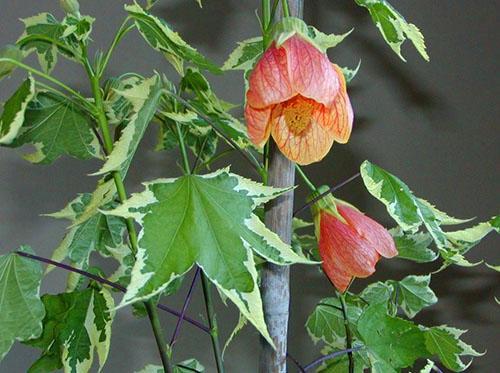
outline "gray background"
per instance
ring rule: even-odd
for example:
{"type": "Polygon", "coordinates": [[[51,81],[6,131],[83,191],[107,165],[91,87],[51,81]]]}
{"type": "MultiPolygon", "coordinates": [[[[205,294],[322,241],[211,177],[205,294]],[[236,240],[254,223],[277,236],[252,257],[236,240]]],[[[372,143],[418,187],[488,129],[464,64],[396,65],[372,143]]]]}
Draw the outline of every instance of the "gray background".
{"type": "MultiPolygon", "coordinates": [[[[393,1],[394,5],[411,21],[419,25],[426,37],[432,62],[426,64],[411,47],[403,48],[409,63],[401,62],[384,43],[365,12],[349,0],[308,0],[305,7],[305,18],[323,31],[341,33],[355,26],[355,31],[343,44],[330,52],[333,60],[341,65],[354,66],[362,58],[361,71],[349,89],[356,115],[354,133],[348,145],[336,145],[326,160],[307,169],[316,183],[334,184],[355,173],[361,161],[370,159],[398,175],[415,191],[454,216],[487,219],[498,212],[498,165],[500,144],[498,134],[498,44],[497,1],[393,1]]],[[[64,235],[66,223],[39,216],[60,209],[79,192],[92,191],[96,179],[85,175],[97,169],[98,164],[65,158],[50,166],[31,166],[20,157],[21,152],[0,147],[0,251],[6,252],[24,244],[32,245],[40,255],[49,256],[64,235]]],[[[489,350],[485,357],[477,359],[471,372],[498,372],[500,357],[497,352],[499,313],[492,296],[498,295],[498,275],[480,266],[470,269],[452,268],[433,277],[432,285],[441,301],[417,318],[419,322],[434,324],[446,323],[470,331],[464,338],[480,350],[489,350]]],[[[237,41],[258,34],[258,25],[254,12],[261,1],[208,0],[201,11],[193,0],[160,1],[155,11],[174,25],[187,40],[218,63],[222,63],[237,41]]],[[[129,309],[118,312],[113,329],[112,347],[105,372],[133,372],[148,363],[159,363],[148,321],[135,319],[129,309]]],[[[319,348],[311,343],[302,325],[320,297],[333,295],[329,283],[313,268],[294,267],[292,277],[293,303],[291,309],[290,352],[305,364],[317,356],[319,348]]],[[[152,128],[127,180],[129,191],[139,191],[141,181],[179,174],[175,153],[153,153],[156,129],[152,128]]],[[[112,60],[110,75],[133,70],[147,74],[155,69],[174,75],[161,56],[149,49],[136,33],[132,31],[112,60]]],[[[0,0],[0,45],[15,41],[22,31],[22,24],[17,20],[48,9],[60,16],[55,0],[0,0]]],[[[122,1],[81,0],[83,12],[97,17],[94,36],[96,46],[107,46],[123,16],[122,1]]],[[[228,351],[226,360],[228,372],[255,372],[258,349],[258,335],[248,326],[228,351]]],[[[208,338],[186,323],[174,354],[179,359],[195,356],[213,372],[211,350],[208,338]]],[[[358,179],[337,194],[352,202],[388,226],[392,224],[380,204],[370,198],[358,179]]],[[[39,352],[17,344],[0,365],[0,372],[24,372],[39,352]]],[[[215,90],[225,99],[240,102],[243,94],[242,79],[238,72],[212,78],[215,90]]],[[[399,260],[381,261],[375,277],[399,279],[409,273],[425,273],[430,267],[414,265],[399,260]]],[[[88,93],[88,85],[80,67],[62,61],[56,72],[64,81],[88,93]]],[[[471,259],[485,258],[490,262],[499,264],[498,238],[491,236],[470,254],[471,259]]],[[[55,293],[64,290],[65,273],[56,269],[44,279],[42,291],[55,293]]],[[[227,335],[236,321],[236,313],[219,305],[219,316],[223,336],[227,335]]],[[[18,71],[14,78],[0,82],[0,99],[5,100],[24,75],[18,71]]],[[[197,317],[204,312],[198,292],[188,314],[197,317]]],[[[245,164],[238,157],[232,158],[233,170],[252,176],[245,164]]],[[[170,336],[175,319],[162,314],[162,321],[170,336]]],[[[305,196],[303,188],[297,192],[297,204],[302,204],[305,196]]],[[[184,289],[178,298],[164,300],[171,305],[179,305],[184,289]]]]}

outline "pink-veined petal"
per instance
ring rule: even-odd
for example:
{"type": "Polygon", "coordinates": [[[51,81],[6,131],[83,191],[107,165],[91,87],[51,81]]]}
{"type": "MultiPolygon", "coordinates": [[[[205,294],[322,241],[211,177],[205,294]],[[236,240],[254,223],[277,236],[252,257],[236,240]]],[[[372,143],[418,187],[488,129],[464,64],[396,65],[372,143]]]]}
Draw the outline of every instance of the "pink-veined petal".
{"type": "Polygon", "coordinates": [[[345,292],[349,285],[353,277],[353,276],[343,270],[340,266],[332,250],[331,250],[325,245],[320,241],[319,246],[319,250],[322,261],[322,267],[325,273],[330,280],[337,289],[341,292],[345,292]]]}
{"type": "Polygon", "coordinates": [[[375,272],[375,266],[380,257],[378,253],[375,249],[369,242],[359,235],[357,230],[349,224],[345,224],[332,215],[327,212],[322,212],[320,224],[320,241],[323,240],[324,244],[330,247],[340,266],[345,272],[356,277],[367,277],[375,272]]]}
{"type": "Polygon", "coordinates": [[[297,96],[292,99],[275,107],[272,112],[272,118],[271,133],[276,143],[281,151],[286,157],[295,162],[302,165],[306,165],[321,160],[329,151],[333,143],[334,138],[333,134],[332,119],[329,110],[322,105],[310,99],[305,98],[301,96],[297,96]]]}
{"type": "Polygon", "coordinates": [[[247,126],[248,135],[253,144],[261,148],[267,141],[270,135],[271,127],[270,119],[272,108],[256,109],[249,105],[247,105],[245,109],[245,118],[247,126]]]}
{"type": "Polygon", "coordinates": [[[286,52],[284,48],[276,48],[274,44],[266,50],[261,58],[254,68],[249,78],[249,89],[247,92],[247,104],[257,109],[261,109],[287,100],[296,94],[293,90],[289,80],[286,52]]]}
{"type": "Polygon", "coordinates": [[[339,212],[349,224],[351,226],[355,228],[359,235],[365,239],[378,253],[384,257],[389,258],[396,256],[398,253],[395,245],[394,240],[388,231],[384,227],[374,220],[368,217],[361,212],[347,205],[340,203],[336,205],[339,212]]]}
{"type": "Polygon", "coordinates": [[[342,143],[347,143],[350,137],[352,130],[354,115],[350,100],[347,94],[345,78],[340,68],[336,65],[332,64],[339,78],[340,84],[340,88],[338,93],[330,108],[334,117],[334,131],[335,141],[342,143]]]}
{"type": "Polygon", "coordinates": [[[326,55],[298,35],[294,35],[284,42],[282,46],[286,51],[290,80],[293,91],[301,95],[312,99],[329,107],[339,92],[340,85],[338,75],[334,67],[326,55]]]}

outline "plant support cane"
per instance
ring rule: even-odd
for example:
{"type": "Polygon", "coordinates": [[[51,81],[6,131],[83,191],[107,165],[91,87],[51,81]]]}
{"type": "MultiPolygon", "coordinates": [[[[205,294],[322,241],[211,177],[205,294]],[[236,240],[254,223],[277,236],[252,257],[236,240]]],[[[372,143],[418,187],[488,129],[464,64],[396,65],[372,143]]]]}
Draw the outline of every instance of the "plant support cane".
{"type": "MultiPolygon", "coordinates": [[[[289,315],[289,301],[290,297],[289,280],[290,270],[288,266],[279,266],[267,262],[261,273],[261,288],[265,320],[270,334],[275,344],[275,349],[262,339],[262,348],[260,358],[259,369],[261,373],[286,372],[287,339],[289,315]]],[[[265,224],[271,230],[278,234],[285,243],[290,244],[292,231],[293,197],[293,191],[291,191],[274,200],[266,206],[265,224]]],[[[268,185],[276,187],[289,187],[294,185],[295,175],[294,163],[285,157],[272,140],[269,142],[269,154],[268,185]]],[[[303,0],[290,0],[288,3],[290,15],[302,18],[303,0]]]]}

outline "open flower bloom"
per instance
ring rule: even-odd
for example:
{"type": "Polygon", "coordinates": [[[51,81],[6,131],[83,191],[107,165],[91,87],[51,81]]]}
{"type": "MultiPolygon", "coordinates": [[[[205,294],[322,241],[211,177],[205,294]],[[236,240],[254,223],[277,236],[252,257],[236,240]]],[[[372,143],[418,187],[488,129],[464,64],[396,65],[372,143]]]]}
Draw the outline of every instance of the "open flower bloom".
{"type": "Polygon", "coordinates": [[[323,270],[333,284],[341,292],[345,292],[353,277],[366,278],[375,272],[375,266],[381,256],[388,258],[398,255],[393,238],[385,228],[352,206],[342,201],[336,200],[332,203],[337,202],[335,212],[330,208],[320,205],[314,209],[316,232],[319,242],[319,251],[322,261],[323,270]]]}
{"type": "Polygon", "coordinates": [[[284,156],[302,165],[319,161],[327,154],[334,142],[346,143],[350,136],[353,120],[353,111],[346,90],[345,78],[339,67],[329,61],[327,56],[313,45],[295,33],[278,47],[273,43],[265,52],[250,75],[245,114],[249,137],[256,146],[263,146],[271,134],[284,156]]]}

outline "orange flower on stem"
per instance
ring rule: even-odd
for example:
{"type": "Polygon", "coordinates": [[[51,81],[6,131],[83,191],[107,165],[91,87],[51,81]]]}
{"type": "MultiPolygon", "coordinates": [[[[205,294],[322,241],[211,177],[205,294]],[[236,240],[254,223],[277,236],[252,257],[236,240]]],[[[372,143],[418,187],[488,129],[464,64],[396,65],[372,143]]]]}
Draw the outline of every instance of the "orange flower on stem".
{"type": "Polygon", "coordinates": [[[245,114],[249,137],[256,146],[263,146],[271,135],[284,155],[291,160],[303,165],[319,161],[327,154],[334,142],[346,143],[350,136],[353,120],[353,111],[346,90],[345,78],[340,68],[329,61],[328,56],[298,34],[290,37],[279,46],[274,42],[265,52],[250,75],[245,114]]]}
{"type": "Polygon", "coordinates": [[[319,251],[322,261],[323,270],[335,287],[341,292],[345,292],[354,277],[366,278],[375,272],[375,266],[381,256],[388,258],[398,255],[393,238],[385,228],[377,222],[367,216],[348,203],[335,199],[331,196],[327,196],[313,205],[313,212],[317,237],[319,242],[319,251]]]}

